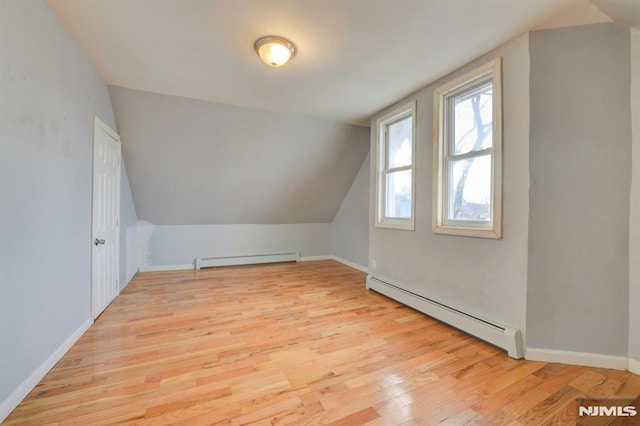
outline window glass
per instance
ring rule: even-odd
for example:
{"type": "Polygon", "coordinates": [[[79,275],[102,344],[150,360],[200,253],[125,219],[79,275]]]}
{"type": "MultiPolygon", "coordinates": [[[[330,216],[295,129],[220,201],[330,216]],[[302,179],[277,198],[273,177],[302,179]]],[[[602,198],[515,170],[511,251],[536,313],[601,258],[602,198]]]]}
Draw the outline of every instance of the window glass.
{"type": "Polygon", "coordinates": [[[390,169],[410,165],[412,162],[412,129],[413,125],[411,116],[410,116],[388,126],[388,168],[390,169]]]}
{"type": "Polygon", "coordinates": [[[491,211],[491,155],[484,155],[484,156],[467,159],[452,161],[451,166],[451,184],[449,190],[449,207],[448,211],[449,215],[448,220],[469,221],[482,221],[486,222],[490,221],[491,211]]]}
{"type": "Polygon", "coordinates": [[[453,99],[453,110],[454,132],[453,139],[454,147],[453,154],[458,155],[466,153],[470,151],[478,151],[492,146],[492,84],[490,82],[473,91],[462,95],[453,99]]]}
{"type": "Polygon", "coordinates": [[[386,179],[386,217],[401,218],[411,218],[412,190],[411,192],[412,176],[411,170],[405,170],[387,174],[386,179]]]}

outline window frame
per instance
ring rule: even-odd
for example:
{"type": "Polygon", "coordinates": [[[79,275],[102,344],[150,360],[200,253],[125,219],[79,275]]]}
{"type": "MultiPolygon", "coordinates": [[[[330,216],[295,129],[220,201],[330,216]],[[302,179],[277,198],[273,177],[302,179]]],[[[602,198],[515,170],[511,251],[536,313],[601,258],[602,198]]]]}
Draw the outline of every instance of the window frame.
{"type": "Polygon", "coordinates": [[[502,238],[502,87],[501,58],[499,57],[437,88],[434,92],[434,144],[433,211],[432,229],[433,233],[496,239],[502,238]],[[453,159],[477,158],[488,154],[491,155],[491,218],[489,222],[448,220],[449,203],[448,196],[450,192],[448,175],[453,159]],[[447,99],[463,96],[472,92],[489,81],[492,83],[492,147],[481,150],[453,156],[449,154],[452,143],[448,127],[453,109],[448,108],[447,99]]]}
{"type": "Polygon", "coordinates": [[[375,227],[415,231],[415,210],[416,202],[415,198],[416,168],[416,102],[412,101],[399,107],[380,117],[376,121],[376,189],[375,194],[376,198],[375,209],[375,227]],[[387,189],[386,176],[391,173],[397,172],[410,169],[411,173],[411,216],[408,218],[386,217],[386,197],[387,189]],[[407,166],[396,167],[391,169],[387,168],[388,160],[388,143],[387,141],[388,127],[410,116],[412,121],[411,160],[411,164],[407,166]]]}

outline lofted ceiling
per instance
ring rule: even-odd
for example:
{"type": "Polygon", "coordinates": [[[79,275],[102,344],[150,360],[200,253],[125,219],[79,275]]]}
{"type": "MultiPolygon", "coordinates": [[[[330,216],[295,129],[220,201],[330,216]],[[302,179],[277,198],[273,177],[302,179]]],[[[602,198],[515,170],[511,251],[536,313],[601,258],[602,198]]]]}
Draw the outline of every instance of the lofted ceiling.
{"type": "Polygon", "coordinates": [[[122,141],[132,193],[139,218],[158,225],[239,224],[331,223],[369,150],[369,128],[231,106],[173,96],[157,94],[112,86],[109,92],[122,141]]]}
{"type": "Polygon", "coordinates": [[[621,16],[629,22],[639,0],[526,0],[45,0],[72,38],[109,86],[117,126],[122,138],[132,192],[139,218],[156,224],[303,223],[331,223],[369,149],[369,129],[356,125],[369,126],[369,117],[399,99],[532,28],[606,20],[600,10],[615,19],[621,16]],[[286,67],[275,69],[264,66],[253,50],[253,42],[263,35],[279,35],[291,39],[297,46],[297,56],[286,67]]]}
{"type": "Polygon", "coordinates": [[[632,27],[640,29],[640,0],[590,0],[592,4],[593,4],[610,17],[614,21],[619,22],[632,27]]]}
{"type": "Polygon", "coordinates": [[[353,124],[368,125],[368,118],[382,108],[529,29],[544,20],[575,4],[577,0],[122,0],[45,0],[104,80],[110,85],[231,105],[353,124]],[[258,37],[271,34],[287,37],[296,44],[298,52],[294,60],[284,68],[272,69],[261,63],[251,47],[258,37]]]}

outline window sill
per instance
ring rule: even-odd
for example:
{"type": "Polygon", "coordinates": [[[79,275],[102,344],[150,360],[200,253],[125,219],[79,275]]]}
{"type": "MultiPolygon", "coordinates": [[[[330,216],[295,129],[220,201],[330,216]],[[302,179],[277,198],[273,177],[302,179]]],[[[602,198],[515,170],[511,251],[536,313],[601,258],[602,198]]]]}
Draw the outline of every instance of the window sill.
{"type": "Polygon", "coordinates": [[[436,225],[433,226],[432,231],[437,234],[461,236],[492,239],[501,239],[501,229],[491,228],[476,228],[445,225],[436,225]]]}
{"type": "Polygon", "coordinates": [[[409,220],[405,221],[376,221],[374,226],[377,228],[382,228],[402,230],[411,231],[415,231],[415,226],[413,220],[409,220]]]}

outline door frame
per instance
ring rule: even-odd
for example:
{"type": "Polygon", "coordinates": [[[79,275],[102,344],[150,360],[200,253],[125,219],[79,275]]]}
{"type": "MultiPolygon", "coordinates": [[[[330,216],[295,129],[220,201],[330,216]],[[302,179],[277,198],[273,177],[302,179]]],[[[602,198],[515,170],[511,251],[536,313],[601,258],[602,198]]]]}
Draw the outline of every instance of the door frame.
{"type": "Polygon", "coordinates": [[[112,300],[116,298],[120,293],[121,289],[120,276],[120,221],[121,187],[122,155],[121,140],[119,135],[108,125],[97,116],[94,115],[93,135],[91,165],[92,163],[91,186],[91,218],[90,241],[91,252],[90,261],[91,266],[90,271],[90,309],[93,321],[104,311],[96,312],[97,307],[93,297],[95,291],[93,278],[94,268],[94,213],[95,190],[94,186],[95,178],[95,157],[97,134],[100,130],[104,132],[113,139],[120,144],[120,158],[118,162],[116,178],[116,188],[118,196],[115,198],[117,215],[116,224],[116,240],[115,244],[116,260],[115,262],[116,268],[117,292],[112,300]]]}

